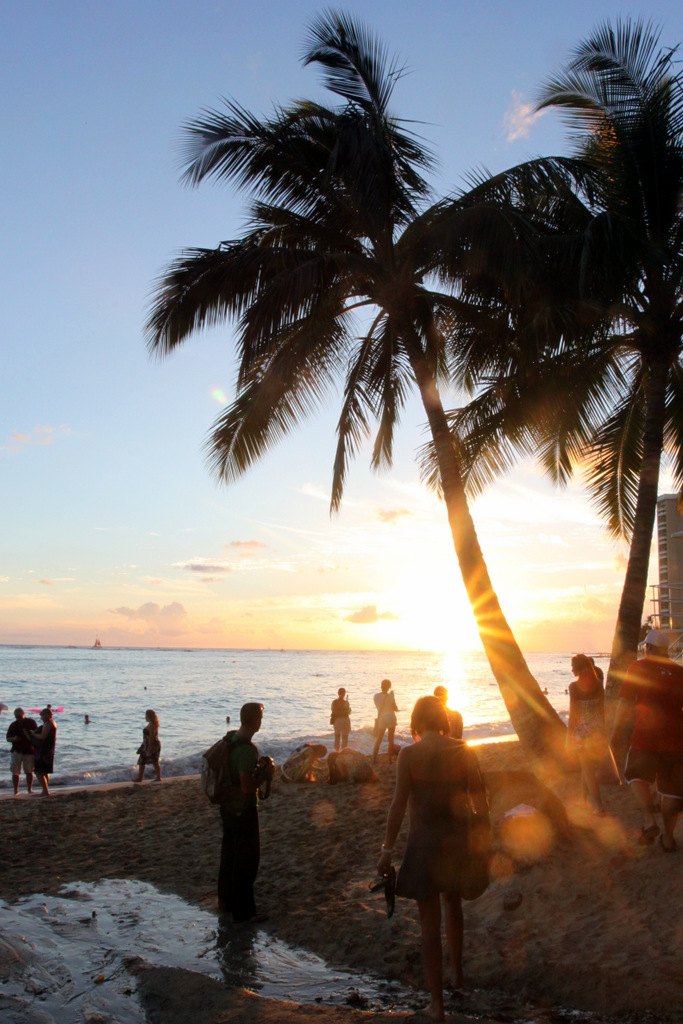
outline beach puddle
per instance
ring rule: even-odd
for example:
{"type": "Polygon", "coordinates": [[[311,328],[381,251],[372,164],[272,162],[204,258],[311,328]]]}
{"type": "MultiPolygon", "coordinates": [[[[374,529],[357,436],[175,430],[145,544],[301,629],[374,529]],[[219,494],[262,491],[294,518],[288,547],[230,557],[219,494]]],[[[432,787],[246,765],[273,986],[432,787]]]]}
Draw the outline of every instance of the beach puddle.
{"type": "Polygon", "coordinates": [[[130,880],[107,880],[66,886],[58,896],[34,895],[10,904],[0,901],[0,1019],[8,1024],[73,1024],[74,1019],[97,1024],[145,1024],[146,1017],[136,998],[135,980],[126,966],[138,958],[149,964],[197,971],[268,997],[306,1003],[348,1003],[370,1008],[412,1009],[414,997],[407,989],[374,978],[333,970],[321,959],[269,937],[262,929],[218,925],[216,917],[142,882],[130,880]]]}

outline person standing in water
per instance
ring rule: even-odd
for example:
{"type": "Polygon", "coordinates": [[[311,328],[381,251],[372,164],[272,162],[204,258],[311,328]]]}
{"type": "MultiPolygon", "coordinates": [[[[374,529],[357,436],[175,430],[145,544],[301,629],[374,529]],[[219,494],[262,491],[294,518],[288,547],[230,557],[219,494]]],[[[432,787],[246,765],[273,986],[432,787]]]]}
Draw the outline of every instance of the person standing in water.
{"type": "Polygon", "coordinates": [[[388,738],[388,753],[390,762],[394,755],[394,738],[397,721],[395,713],[399,710],[396,704],[391,681],[384,678],[381,683],[381,689],[373,698],[377,711],[377,717],[375,725],[375,740],[372,757],[372,764],[376,763],[383,736],[386,730],[388,738]]]}
{"type": "Polygon", "coordinates": [[[139,771],[136,783],[141,783],[143,778],[146,765],[152,765],[155,773],[156,781],[161,782],[160,761],[159,763],[161,744],[158,736],[159,726],[159,720],[154,710],[148,709],[145,713],[146,724],[143,730],[143,741],[138,750],[139,757],[138,761],[139,771]]]}
{"type": "Polygon", "coordinates": [[[345,688],[341,687],[338,690],[338,695],[331,705],[331,710],[330,723],[334,730],[334,748],[337,753],[340,749],[348,748],[348,740],[351,729],[350,722],[350,705],[345,688]]]}
{"type": "Polygon", "coordinates": [[[25,733],[37,730],[37,723],[32,719],[26,719],[23,708],[16,708],[14,712],[14,721],[10,723],[6,736],[7,741],[11,743],[11,769],[12,781],[15,795],[18,794],[20,778],[22,767],[25,773],[28,793],[32,793],[33,777],[35,766],[35,760],[33,746],[25,733]]]}
{"type": "Polygon", "coordinates": [[[26,730],[25,734],[36,749],[35,762],[35,772],[41,784],[43,796],[49,796],[49,775],[53,773],[54,755],[56,740],[56,725],[53,719],[52,708],[48,706],[40,712],[42,726],[34,732],[26,730]]]}

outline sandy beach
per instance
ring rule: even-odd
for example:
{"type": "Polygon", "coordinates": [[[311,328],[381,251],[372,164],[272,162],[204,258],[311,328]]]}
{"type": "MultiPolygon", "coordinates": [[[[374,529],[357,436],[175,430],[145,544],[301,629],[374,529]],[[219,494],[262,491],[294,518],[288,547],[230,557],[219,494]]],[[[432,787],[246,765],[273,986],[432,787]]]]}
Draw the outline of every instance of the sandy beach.
{"type": "MultiPolygon", "coordinates": [[[[559,1008],[589,1011],[619,1020],[680,1020],[683,1001],[681,886],[683,879],[683,824],[677,823],[678,855],[667,855],[658,844],[643,849],[636,843],[640,820],[627,789],[604,788],[607,818],[594,818],[580,805],[578,773],[546,780],[568,810],[571,827],[565,836],[542,813],[502,815],[507,808],[495,796],[492,802],[495,830],[494,882],[480,899],[465,906],[465,970],[468,989],[450,999],[449,1020],[465,1015],[494,1020],[520,1019],[520,1007],[533,1007],[536,1019],[558,1019],[559,1008]]],[[[393,784],[394,768],[380,759],[378,783],[361,785],[287,784],[277,777],[270,797],[261,807],[262,859],[257,888],[258,905],[270,914],[264,929],[273,936],[318,955],[339,968],[367,971],[424,989],[416,912],[413,902],[399,900],[392,920],[386,918],[382,897],[369,895],[393,784]]],[[[10,902],[21,895],[55,893],[66,884],[116,878],[139,879],[211,912],[215,907],[215,886],[221,834],[218,810],[207,802],[195,778],[75,791],[48,798],[38,797],[0,800],[0,898],[10,902]]],[[[259,998],[190,972],[139,967],[137,983],[150,1021],[294,1021],[320,1015],[340,1021],[363,1018],[362,1008],[298,1007],[259,998]],[[203,1011],[187,1016],[193,1000],[203,1011]]],[[[490,772],[529,768],[517,742],[477,747],[483,770],[490,772]]]]}

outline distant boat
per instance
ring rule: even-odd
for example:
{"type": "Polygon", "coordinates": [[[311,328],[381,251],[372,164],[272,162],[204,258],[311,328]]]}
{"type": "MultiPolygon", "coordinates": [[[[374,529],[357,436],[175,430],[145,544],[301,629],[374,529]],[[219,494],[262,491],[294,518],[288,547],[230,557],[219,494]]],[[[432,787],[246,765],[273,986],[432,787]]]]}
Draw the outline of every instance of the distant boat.
{"type": "Polygon", "coordinates": [[[100,640],[98,636],[97,636],[95,640],[95,642],[92,649],[101,649],[102,645],[100,640]]]}

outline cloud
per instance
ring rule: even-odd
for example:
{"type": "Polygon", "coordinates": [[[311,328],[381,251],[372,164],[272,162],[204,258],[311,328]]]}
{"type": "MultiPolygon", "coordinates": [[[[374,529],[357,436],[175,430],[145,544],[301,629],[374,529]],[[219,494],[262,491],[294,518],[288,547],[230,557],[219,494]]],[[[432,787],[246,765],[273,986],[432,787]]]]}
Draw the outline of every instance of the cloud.
{"type": "Polygon", "coordinates": [[[543,116],[544,111],[535,111],[533,104],[524,101],[523,95],[512,89],[512,104],[504,114],[503,123],[506,135],[506,140],[510,143],[529,136],[531,128],[539,118],[543,116]]]}
{"type": "Polygon", "coordinates": [[[53,586],[53,582],[51,580],[47,579],[43,579],[39,581],[41,584],[49,586],[53,586]]]}
{"type": "MultiPolygon", "coordinates": [[[[167,635],[178,635],[184,631],[187,618],[187,614],[183,606],[176,601],[162,607],[154,602],[148,602],[135,609],[124,606],[109,610],[111,614],[123,616],[134,626],[143,626],[142,632],[157,633],[167,635]]],[[[137,628],[135,632],[141,632],[137,628]]]]}
{"type": "Polygon", "coordinates": [[[370,624],[375,623],[382,619],[387,620],[396,620],[400,617],[390,612],[378,613],[376,604],[370,606],[366,606],[346,617],[345,620],[356,624],[370,624]]]}
{"type": "Polygon", "coordinates": [[[400,518],[406,516],[410,517],[413,513],[409,509],[403,508],[397,509],[377,509],[377,516],[379,520],[385,523],[394,523],[400,518]]]}
{"type": "Polygon", "coordinates": [[[266,544],[257,540],[238,540],[225,543],[224,548],[234,550],[238,552],[239,557],[247,557],[251,554],[259,550],[267,548],[266,544]]]}
{"type": "Polygon", "coordinates": [[[41,446],[53,444],[59,435],[70,434],[70,429],[67,425],[63,424],[56,427],[48,425],[37,425],[32,432],[26,433],[22,433],[18,431],[13,431],[10,436],[9,443],[9,450],[14,453],[27,446],[41,446]]]}
{"type": "Polygon", "coordinates": [[[231,570],[231,566],[220,563],[211,563],[201,560],[197,560],[193,562],[183,563],[176,563],[186,571],[194,573],[212,575],[229,573],[231,570]]]}

